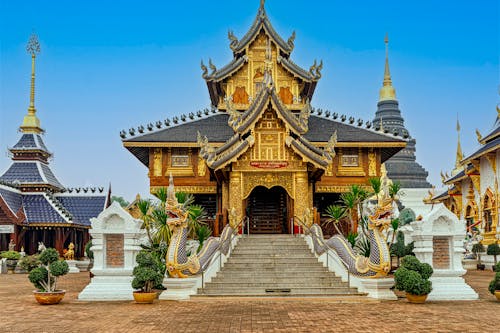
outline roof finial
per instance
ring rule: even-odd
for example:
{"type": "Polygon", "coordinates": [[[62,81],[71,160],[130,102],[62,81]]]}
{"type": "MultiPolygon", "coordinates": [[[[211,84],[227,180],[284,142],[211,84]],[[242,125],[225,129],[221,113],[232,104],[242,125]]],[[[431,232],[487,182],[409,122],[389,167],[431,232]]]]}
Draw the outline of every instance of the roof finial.
{"type": "Polygon", "coordinates": [[[379,101],[390,100],[396,100],[396,96],[394,87],[392,85],[392,81],[390,73],[388,55],[388,46],[389,40],[387,32],[386,35],[384,39],[386,49],[386,53],[385,66],[384,75],[383,86],[380,91],[380,96],[379,101]]]}
{"type": "Polygon", "coordinates": [[[265,5],[265,0],[260,0],[260,9],[263,9],[265,5]]]}
{"type": "Polygon", "coordinates": [[[460,137],[460,130],[461,130],[458,117],[458,113],[457,116],[457,122],[456,126],[457,134],[457,147],[456,156],[455,167],[451,172],[452,176],[453,176],[459,173],[463,168],[462,164],[461,166],[461,162],[463,159],[463,153],[461,148],[460,137]]]}
{"type": "Polygon", "coordinates": [[[43,133],[43,131],[40,127],[40,120],[36,117],[35,98],[35,59],[37,54],[40,53],[40,46],[37,35],[33,33],[30,38],[27,45],[26,49],[29,54],[31,54],[32,60],[31,86],[30,93],[30,103],[28,109],[28,114],[24,118],[23,122],[20,128],[23,133],[43,133]]]}

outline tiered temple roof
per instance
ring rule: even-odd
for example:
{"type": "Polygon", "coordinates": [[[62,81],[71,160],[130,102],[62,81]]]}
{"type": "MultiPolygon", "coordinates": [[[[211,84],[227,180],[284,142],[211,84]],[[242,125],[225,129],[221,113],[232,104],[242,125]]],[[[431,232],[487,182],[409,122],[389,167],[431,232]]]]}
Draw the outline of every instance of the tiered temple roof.
{"type": "Polygon", "coordinates": [[[49,159],[53,156],[48,150],[42,138],[44,131],[40,126],[40,121],[36,115],[36,110],[34,102],[35,77],[34,68],[35,56],[39,49],[37,45],[38,41],[32,37],[28,50],[32,52],[32,78],[30,106],[19,130],[23,133],[19,140],[9,151],[13,162],[10,166],[0,177],[0,221],[6,219],[15,224],[31,226],[60,226],[69,225],[90,228],[90,218],[95,217],[108,205],[110,193],[101,188],[91,188],[76,192],[70,191],[61,184],[50,168],[49,159]]]}

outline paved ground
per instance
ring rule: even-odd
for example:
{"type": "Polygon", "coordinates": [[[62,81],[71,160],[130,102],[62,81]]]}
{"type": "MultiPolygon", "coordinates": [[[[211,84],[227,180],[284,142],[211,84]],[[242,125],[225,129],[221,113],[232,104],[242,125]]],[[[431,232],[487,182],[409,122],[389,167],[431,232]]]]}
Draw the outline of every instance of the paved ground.
{"type": "Polygon", "coordinates": [[[60,286],[68,291],[62,303],[54,306],[41,306],[36,303],[31,292],[33,288],[29,283],[26,275],[0,275],[0,332],[187,332],[406,332],[498,332],[500,304],[487,290],[488,283],[494,274],[490,271],[471,271],[465,276],[467,280],[479,294],[481,299],[477,301],[447,302],[429,302],[423,305],[410,304],[404,299],[386,302],[339,299],[233,299],[210,299],[204,298],[183,302],[159,301],[152,305],[139,305],[132,302],[83,302],[76,300],[77,295],[89,281],[88,273],[72,274],[60,279],[60,286]]]}

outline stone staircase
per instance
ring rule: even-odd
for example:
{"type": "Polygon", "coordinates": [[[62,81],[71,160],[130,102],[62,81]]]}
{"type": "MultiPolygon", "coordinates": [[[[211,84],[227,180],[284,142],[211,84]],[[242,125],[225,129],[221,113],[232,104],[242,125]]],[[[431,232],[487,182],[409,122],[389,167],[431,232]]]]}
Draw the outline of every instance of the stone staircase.
{"type": "Polygon", "coordinates": [[[358,292],[356,288],[350,288],[318,261],[302,238],[289,235],[249,235],[240,239],[232,254],[222,269],[212,281],[205,284],[204,288],[198,290],[197,296],[327,296],[355,296],[366,295],[358,292]]]}

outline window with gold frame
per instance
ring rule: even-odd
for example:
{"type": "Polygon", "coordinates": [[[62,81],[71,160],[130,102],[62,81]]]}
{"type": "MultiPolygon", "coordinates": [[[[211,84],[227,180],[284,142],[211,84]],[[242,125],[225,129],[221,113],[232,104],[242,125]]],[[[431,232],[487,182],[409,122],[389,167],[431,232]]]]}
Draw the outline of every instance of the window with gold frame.
{"type": "Polygon", "coordinates": [[[189,153],[187,148],[172,148],[171,159],[171,167],[187,167],[191,165],[190,160],[189,153]]]}
{"type": "Polygon", "coordinates": [[[362,158],[362,150],[359,148],[340,148],[339,151],[339,160],[337,176],[365,176],[366,174],[363,167],[362,158]]]}
{"type": "Polygon", "coordinates": [[[476,211],[472,205],[468,205],[466,208],[465,212],[466,228],[467,231],[470,231],[470,229],[474,224],[474,220],[476,216],[476,211]]]}

